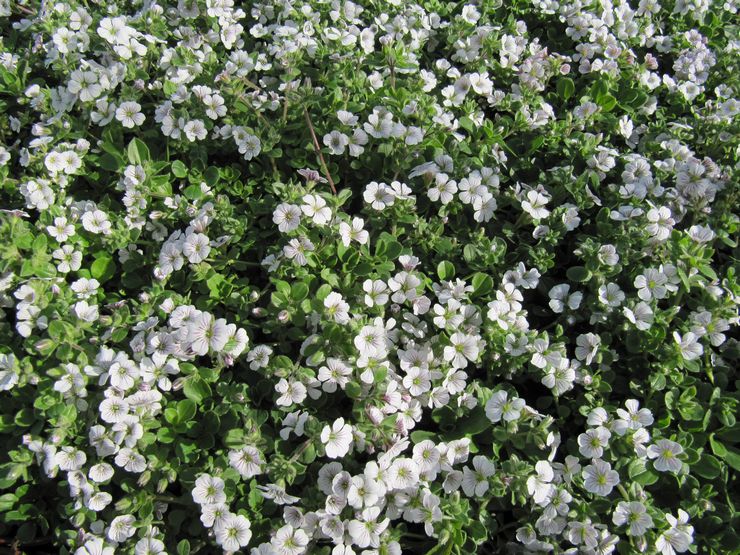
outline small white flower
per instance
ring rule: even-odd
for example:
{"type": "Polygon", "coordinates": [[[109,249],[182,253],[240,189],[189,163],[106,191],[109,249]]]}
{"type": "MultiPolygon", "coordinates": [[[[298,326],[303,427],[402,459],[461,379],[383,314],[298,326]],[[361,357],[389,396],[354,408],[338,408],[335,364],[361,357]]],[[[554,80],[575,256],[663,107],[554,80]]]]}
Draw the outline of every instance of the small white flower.
{"type": "Polygon", "coordinates": [[[703,347],[701,343],[699,343],[699,339],[694,332],[688,332],[681,336],[678,332],[674,332],[673,335],[675,341],[678,345],[680,353],[684,360],[689,361],[698,359],[703,353],[703,347]]]}
{"type": "Polygon", "coordinates": [[[304,553],[309,542],[309,538],[305,532],[301,529],[297,529],[288,524],[278,530],[270,543],[279,555],[300,555],[304,553]]]}
{"type": "Polygon", "coordinates": [[[244,515],[239,515],[229,514],[218,523],[214,528],[217,543],[226,551],[236,551],[248,544],[252,536],[250,526],[250,522],[244,515]]]}
{"type": "Polygon", "coordinates": [[[109,235],[111,232],[111,225],[108,216],[105,212],[96,209],[96,210],[85,212],[81,218],[82,224],[84,229],[92,233],[97,234],[109,235]]]}
{"type": "Polygon", "coordinates": [[[617,472],[611,469],[611,465],[607,462],[600,459],[595,459],[592,464],[585,467],[582,473],[584,481],[584,486],[587,491],[602,496],[608,496],[614,487],[619,484],[620,480],[617,472]]]}
{"type": "Polygon", "coordinates": [[[259,450],[252,446],[245,446],[237,450],[230,450],[228,454],[229,462],[232,467],[238,471],[243,478],[248,479],[254,476],[262,473],[261,467],[263,463],[262,456],[259,450]]]}
{"type": "Polygon", "coordinates": [[[485,408],[486,415],[492,422],[497,423],[502,419],[506,422],[510,422],[516,420],[520,417],[522,409],[527,405],[523,399],[516,397],[508,400],[508,394],[505,390],[500,390],[495,392],[487,402],[485,408]]]}
{"type": "Polygon", "coordinates": [[[349,309],[349,305],[338,292],[331,292],[326,297],[323,302],[325,308],[328,315],[336,322],[340,324],[346,324],[350,322],[349,309]]]}
{"type": "Polygon", "coordinates": [[[129,538],[134,535],[136,519],[133,515],[121,515],[116,517],[112,520],[107,532],[107,536],[111,541],[121,543],[125,541],[129,538]]]}
{"type": "Polygon", "coordinates": [[[322,430],[321,435],[321,442],[325,445],[326,455],[330,458],[340,458],[345,456],[349,451],[352,440],[352,427],[344,422],[344,418],[337,418],[331,426],[326,425],[322,430]]]}
{"type": "Polygon", "coordinates": [[[211,250],[209,238],[205,234],[199,233],[190,233],[184,240],[182,248],[182,252],[188,259],[191,263],[196,264],[201,262],[206,259],[211,250]]]}
{"type": "Polygon", "coordinates": [[[667,471],[676,473],[680,471],[682,467],[682,463],[678,456],[683,453],[683,449],[681,445],[675,442],[665,439],[659,439],[647,448],[647,456],[653,460],[653,464],[655,469],[662,472],[667,471]]]}
{"type": "Polygon", "coordinates": [[[358,217],[354,217],[351,225],[345,222],[341,222],[339,225],[339,231],[342,242],[345,247],[349,247],[351,241],[353,240],[362,245],[367,244],[369,237],[369,233],[363,229],[364,225],[364,220],[358,217]]]}
{"type": "Polygon", "coordinates": [[[637,501],[631,502],[627,502],[621,501],[613,513],[612,520],[616,526],[628,525],[627,534],[631,536],[639,536],[645,534],[648,530],[654,526],[653,520],[647,512],[643,503],[637,501]]]}
{"type": "Polygon", "coordinates": [[[224,492],[225,483],[221,478],[215,477],[208,474],[203,474],[196,479],[195,485],[192,491],[192,495],[194,502],[202,505],[222,503],[226,501],[226,495],[224,492]]]}
{"type": "Polygon", "coordinates": [[[591,458],[600,458],[603,454],[603,449],[608,446],[609,439],[611,438],[611,432],[603,426],[587,430],[585,433],[579,435],[577,439],[579,447],[579,451],[584,457],[591,458]]]}
{"type": "Polygon", "coordinates": [[[116,119],[126,128],[131,128],[142,125],[145,119],[144,115],[141,111],[141,105],[136,102],[122,102],[116,110],[115,115],[116,119]]]}
{"type": "Polygon", "coordinates": [[[345,134],[338,131],[333,131],[323,137],[323,142],[330,150],[331,154],[340,155],[344,153],[345,149],[349,143],[349,137],[345,134]]]}
{"type": "Polygon", "coordinates": [[[307,397],[307,390],[304,384],[298,381],[293,381],[289,382],[283,377],[275,386],[275,390],[282,395],[274,402],[280,406],[289,406],[293,404],[300,403],[307,397]]]}
{"type": "Polygon", "coordinates": [[[323,226],[328,223],[332,217],[332,213],[325,200],[321,197],[317,195],[306,195],[302,197],[304,203],[301,207],[303,214],[312,219],[315,225],[323,226]]]}
{"type": "Polygon", "coordinates": [[[490,486],[488,478],[493,475],[495,471],[495,467],[494,463],[484,456],[479,455],[473,458],[473,470],[466,466],[463,470],[463,476],[462,487],[465,494],[469,497],[484,495],[490,486]]]}
{"type": "Polygon", "coordinates": [[[522,209],[529,214],[532,218],[537,220],[546,218],[551,212],[545,208],[549,200],[546,196],[539,192],[534,190],[527,191],[526,199],[528,199],[521,202],[522,209]]]}
{"type": "Polygon", "coordinates": [[[299,227],[301,218],[301,209],[299,206],[287,203],[282,203],[278,205],[273,213],[273,222],[278,225],[278,230],[284,233],[291,231],[299,227]]]}

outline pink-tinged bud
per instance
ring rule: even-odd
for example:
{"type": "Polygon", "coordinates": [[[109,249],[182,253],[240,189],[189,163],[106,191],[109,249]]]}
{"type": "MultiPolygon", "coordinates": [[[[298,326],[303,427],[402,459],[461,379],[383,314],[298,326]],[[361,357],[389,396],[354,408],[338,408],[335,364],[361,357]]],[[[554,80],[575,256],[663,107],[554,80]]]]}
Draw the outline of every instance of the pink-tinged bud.
{"type": "Polygon", "coordinates": [[[234,362],[234,358],[232,355],[226,354],[223,358],[223,362],[226,367],[230,367],[233,366],[234,362]]]}
{"type": "Polygon", "coordinates": [[[265,309],[261,307],[254,307],[252,310],[252,316],[260,318],[265,316],[265,309]]]}
{"type": "Polygon", "coordinates": [[[290,314],[287,310],[283,310],[278,313],[278,314],[277,318],[280,323],[284,324],[290,321],[290,314]]]}
{"type": "Polygon", "coordinates": [[[51,287],[51,291],[55,296],[60,294],[61,293],[61,289],[58,284],[54,283],[51,287]]]}
{"type": "Polygon", "coordinates": [[[368,417],[373,424],[377,426],[381,423],[383,419],[383,414],[381,410],[376,407],[369,407],[366,411],[368,417]]]}
{"type": "Polygon", "coordinates": [[[172,389],[173,391],[177,391],[181,390],[184,386],[184,381],[188,378],[184,377],[179,377],[174,381],[172,385],[172,389]]]}
{"type": "Polygon", "coordinates": [[[570,73],[571,69],[571,68],[570,64],[563,64],[560,68],[559,72],[560,70],[561,75],[566,75],[570,73]]]}

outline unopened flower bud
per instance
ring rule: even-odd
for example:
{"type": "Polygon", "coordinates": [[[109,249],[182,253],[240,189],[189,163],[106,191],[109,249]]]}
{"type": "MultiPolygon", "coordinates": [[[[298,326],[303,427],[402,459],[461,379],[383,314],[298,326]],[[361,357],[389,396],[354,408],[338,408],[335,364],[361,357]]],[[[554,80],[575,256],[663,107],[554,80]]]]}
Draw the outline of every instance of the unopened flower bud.
{"type": "Polygon", "coordinates": [[[290,314],[287,310],[283,310],[278,313],[277,320],[282,324],[284,324],[291,320],[290,319],[290,314]]]}
{"type": "Polygon", "coordinates": [[[182,389],[183,388],[186,377],[179,377],[173,382],[172,386],[172,390],[174,391],[178,391],[182,389]]]}

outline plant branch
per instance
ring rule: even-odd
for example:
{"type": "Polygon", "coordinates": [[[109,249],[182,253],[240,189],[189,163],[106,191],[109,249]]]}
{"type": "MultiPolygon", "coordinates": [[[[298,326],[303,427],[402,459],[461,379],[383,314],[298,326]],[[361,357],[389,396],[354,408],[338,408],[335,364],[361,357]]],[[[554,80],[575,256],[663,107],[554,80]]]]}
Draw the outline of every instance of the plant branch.
{"type": "Polygon", "coordinates": [[[314,148],[319,157],[323,172],[331,188],[333,195],[337,194],[336,188],[323,156],[314,128],[307,109],[304,106],[304,114],[313,142],[314,148]]]}

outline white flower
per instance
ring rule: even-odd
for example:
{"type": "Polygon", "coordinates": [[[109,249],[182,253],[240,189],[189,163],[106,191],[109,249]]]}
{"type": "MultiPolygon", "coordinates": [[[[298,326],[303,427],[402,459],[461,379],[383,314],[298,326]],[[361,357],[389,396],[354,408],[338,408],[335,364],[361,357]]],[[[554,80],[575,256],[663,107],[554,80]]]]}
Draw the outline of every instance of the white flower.
{"type": "Polygon", "coordinates": [[[509,400],[507,391],[500,390],[495,392],[487,402],[485,408],[486,415],[492,422],[496,423],[500,421],[503,416],[504,421],[509,422],[516,420],[520,417],[522,410],[526,404],[522,398],[514,397],[509,400]]]}
{"type": "Polygon", "coordinates": [[[206,259],[211,250],[209,238],[205,235],[201,233],[190,233],[185,239],[183,243],[182,252],[188,259],[191,263],[196,264],[206,259]]]}
{"type": "Polygon", "coordinates": [[[534,190],[527,191],[526,199],[528,199],[521,202],[522,209],[530,215],[534,219],[543,219],[550,215],[550,211],[545,208],[549,200],[546,196],[539,192],[534,190]]]}
{"type": "Polygon", "coordinates": [[[468,360],[473,362],[479,357],[479,337],[456,332],[450,338],[451,345],[445,347],[443,351],[444,359],[452,364],[455,368],[465,368],[468,364],[468,360]]]}
{"type": "Polygon", "coordinates": [[[336,322],[340,324],[346,324],[350,322],[349,309],[349,305],[338,292],[331,292],[326,297],[323,302],[325,308],[328,315],[336,322]]]}
{"type": "Polygon", "coordinates": [[[97,483],[102,483],[107,481],[114,475],[114,470],[112,466],[107,463],[103,462],[92,466],[88,473],[90,480],[97,483]]]}
{"type": "Polygon", "coordinates": [[[121,515],[116,517],[112,520],[107,532],[107,536],[111,541],[120,543],[123,542],[134,535],[136,519],[133,515],[121,515]]]}
{"type": "Polygon", "coordinates": [[[332,393],[336,391],[337,385],[343,389],[349,381],[352,371],[350,367],[340,360],[336,358],[328,357],[326,365],[321,367],[318,372],[317,379],[322,382],[322,389],[328,393],[332,393]]]}
{"type": "Polygon", "coordinates": [[[128,447],[124,447],[118,452],[114,460],[117,466],[125,469],[126,471],[134,473],[140,473],[144,471],[147,466],[145,457],[128,447]]]}
{"type": "Polygon", "coordinates": [[[111,503],[112,499],[111,493],[103,492],[98,492],[94,494],[87,500],[86,505],[87,508],[96,512],[103,510],[107,506],[111,503]]]}
{"type": "Polygon", "coordinates": [[[127,128],[131,128],[142,125],[145,119],[144,115],[141,111],[141,105],[136,102],[122,102],[116,110],[115,115],[116,119],[121,122],[122,125],[127,128]]]}
{"type": "Polygon", "coordinates": [[[385,329],[374,325],[369,325],[362,328],[359,333],[354,339],[354,344],[361,356],[371,358],[382,358],[386,356],[387,352],[387,337],[385,329]]]}
{"type": "Polygon", "coordinates": [[[73,307],[74,314],[81,320],[88,322],[93,322],[97,321],[99,317],[98,306],[96,305],[90,305],[85,301],[83,300],[76,303],[73,307]]]}
{"type": "Polygon", "coordinates": [[[362,245],[367,244],[369,237],[369,233],[363,229],[364,225],[364,220],[358,217],[354,217],[351,225],[345,222],[341,222],[339,225],[339,231],[342,242],[345,247],[349,247],[351,241],[353,240],[362,245]]]}
{"type": "Polygon", "coordinates": [[[494,463],[484,456],[479,455],[473,458],[473,470],[466,466],[463,470],[463,476],[462,487],[464,492],[468,497],[477,496],[483,496],[490,486],[488,478],[493,475],[495,471],[495,467],[494,463]]]}
{"type": "Polygon", "coordinates": [[[450,180],[448,175],[440,172],[434,175],[434,186],[427,191],[428,198],[433,201],[440,201],[444,206],[454,199],[454,195],[458,190],[457,184],[454,180],[450,180]]]}
{"type": "Polygon", "coordinates": [[[394,204],[395,198],[393,191],[387,184],[373,181],[367,185],[363,194],[363,197],[366,203],[370,204],[373,209],[379,211],[394,204]]]}
{"type": "Polygon", "coordinates": [[[579,435],[577,439],[579,447],[579,451],[584,457],[591,458],[600,458],[603,454],[603,449],[608,446],[609,439],[611,438],[611,432],[603,426],[590,429],[579,435]]]}
{"type": "Polygon", "coordinates": [[[347,527],[347,532],[354,544],[361,548],[370,547],[376,548],[380,546],[380,537],[383,532],[388,526],[391,521],[387,518],[378,523],[377,520],[380,514],[380,507],[370,507],[363,510],[360,515],[362,520],[351,520],[347,527]]]}
{"type": "Polygon", "coordinates": [[[385,305],[388,301],[389,296],[386,292],[388,288],[387,284],[382,280],[376,280],[368,279],[363,282],[363,291],[365,291],[364,302],[369,307],[385,305]]]}
{"type": "Polygon", "coordinates": [[[678,345],[681,356],[687,361],[697,360],[703,353],[703,346],[699,343],[699,339],[694,332],[687,332],[682,336],[677,332],[673,332],[674,339],[678,345]]]}
{"type": "Polygon", "coordinates": [[[268,345],[258,345],[248,352],[246,359],[251,364],[249,365],[250,369],[255,370],[266,367],[269,363],[269,358],[273,351],[268,345]]]}
{"type": "Polygon", "coordinates": [[[151,537],[144,537],[135,544],[134,551],[134,555],[158,555],[165,552],[165,546],[162,540],[151,537]]]}
{"type": "Polygon", "coordinates": [[[638,290],[638,296],[644,301],[650,301],[653,297],[657,299],[661,299],[665,297],[668,290],[666,286],[668,279],[664,273],[655,269],[649,268],[642,274],[637,276],[634,281],[634,285],[638,290]]]}
{"type": "Polygon", "coordinates": [[[207,135],[207,130],[203,121],[198,119],[189,121],[184,125],[183,130],[187,139],[192,142],[199,140],[204,140],[207,135]]]}
{"type": "Polygon", "coordinates": [[[97,234],[109,235],[111,232],[111,224],[106,213],[98,209],[84,213],[81,219],[82,223],[84,229],[92,233],[97,234]]]}
{"type": "Polygon", "coordinates": [[[527,480],[527,489],[529,494],[538,505],[544,505],[548,503],[555,489],[551,483],[554,478],[554,473],[551,464],[547,461],[538,461],[535,466],[536,475],[530,476],[527,480]]]}
{"type": "Polygon", "coordinates": [[[224,318],[214,319],[209,312],[202,312],[195,317],[187,326],[187,342],[191,351],[198,355],[205,355],[211,350],[217,353],[223,350],[228,340],[228,326],[224,318]]]}
{"type": "Polygon", "coordinates": [[[673,555],[677,552],[681,553],[687,551],[693,542],[693,534],[694,530],[693,526],[688,525],[688,514],[680,508],[678,511],[678,518],[666,513],[665,517],[671,528],[662,533],[657,539],[655,546],[663,555],[673,555]]]}
{"type": "Polygon", "coordinates": [[[306,547],[309,542],[309,538],[305,532],[301,529],[296,529],[292,526],[288,524],[279,529],[271,540],[271,544],[279,555],[300,555],[306,551],[306,547]]]}
{"type": "Polygon", "coordinates": [[[592,464],[585,467],[582,473],[584,481],[584,486],[587,491],[602,496],[608,496],[614,487],[619,484],[620,480],[617,472],[611,469],[611,465],[607,462],[600,459],[595,459],[592,464]]]}
{"type": "Polygon", "coordinates": [[[332,213],[325,200],[321,197],[317,195],[306,195],[302,197],[304,203],[301,207],[303,214],[312,219],[315,225],[323,226],[328,223],[332,217],[332,213]]]}
{"type": "Polygon", "coordinates": [[[682,467],[682,463],[678,456],[683,453],[683,449],[681,445],[675,442],[665,439],[659,439],[647,448],[647,455],[650,459],[654,459],[653,464],[655,469],[661,472],[668,471],[676,473],[680,471],[682,467]]]}
{"type": "Polygon", "coordinates": [[[639,536],[645,534],[649,528],[654,526],[652,518],[647,514],[646,509],[643,503],[637,501],[631,502],[625,502],[623,501],[619,503],[612,516],[612,520],[615,525],[619,526],[627,524],[628,526],[627,534],[631,536],[639,536]]]}
{"type": "Polygon", "coordinates": [[[616,410],[619,419],[615,420],[612,428],[617,434],[622,435],[629,429],[638,430],[644,427],[649,426],[655,421],[650,410],[646,408],[639,408],[639,401],[632,399],[625,401],[626,410],[620,408],[616,410]]]}
{"type": "Polygon", "coordinates": [[[286,258],[294,260],[298,265],[302,266],[306,265],[308,261],[306,253],[313,251],[315,248],[312,242],[308,239],[304,237],[291,239],[283,248],[283,253],[286,258]]]}
{"type": "Polygon", "coordinates": [[[301,208],[297,205],[286,203],[282,203],[277,206],[273,213],[273,222],[278,225],[278,230],[284,233],[291,231],[299,227],[301,218],[301,208]]]}
{"type": "Polygon", "coordinates": [[[404,458],[396,458],[393,462],[387,472],[386,479],[386,483],[390,489],[400,490],[417,487],[419,479],[419,470],[418,466],[412,459],[404,458]]]}
{"type": "Polygon", "coordinates": [[[632,309],[625,307],[623,309],[623,313],[627,319],[638,329],[644,331],[650,329],[654,320],[654,314],[651,307],[643,301],[641,301],[632,309]]]}
{"type": "Polygon", "coordinates": [[[298,381],[293,381],[289,382],[283,377],[275,386],[275,390],[282,395],[274,402],[280,406],[289,406],[296,403],[301,403],[307,397],[307,390],[304,384],[298,381]]]}
{"type": "Polygon", "coordinates": [[[340,155],[344,153],[345,149],[349,143],[349,137],[343,133],[336,131],[332,131],[323,137],[323,142],[330,150],[331,154],[340,155]]]}
{"type": "Polygon", "coordinates": [[[344,418],[337,418],[331,426],[327,425],[322,429],[321,436],[321,442],[325,445],[326,455],[330,458],[340,458],[345,456],[349,451],[351,443],[353,438],[351,425],[345,424],[344,418]]]}
{"type": "Polygon", "coordinates": [[[262,456],[259,450],[252,446],[245,446],[237,450],[230,450],[228,454],[229,462],[232,467],[238,471],[243,478],[248,479],[254,476],[262,473],[261,466],[263,463],[262,456]]]}
{"type": "Polygon", "coordinates": [[[235,551],[247,545],[252,536],[250,528],[250,522],[244,515],[239,515],[229,514],[218,523],[214,528],[217,543],[225,550],[230,551],[235,551]]]}
{"type": "Polygon", "coordinates": [[[130,409],[128,402],[123,399],[116,397],[108,397],[101,402],[99,409],[102,420],[109,423],[115,423],[123,421],[128,414],[130,409]]]}
{"type": "Polygon", "coordinates": [[[222,503],[226,501],[226,495],[224,492],[225,483],[221,478],[215,477],[208,474],[201,474],[196,480],[195,485],[192,491],[192,495],[194,502],[203,505],[222,503]]]}
{"type": "Polygon", "coordinates": [[[65,471],[72,471],[79,470],[85,464],[87,457],[83,451],[68,446],[64,446],[55,455],[55,462],[59,469],[65,471]]]}
{"type": "Polygon", "coordinates": [[[576,340],[577,347],[576,347],[575,352],[577,359],[583,361],[584,359],[587,365],[591,363],[598,352],[599,347],[601,343],[601,339],[600,336],[592,333],[588,333],[579,335],[576,340]]]}

